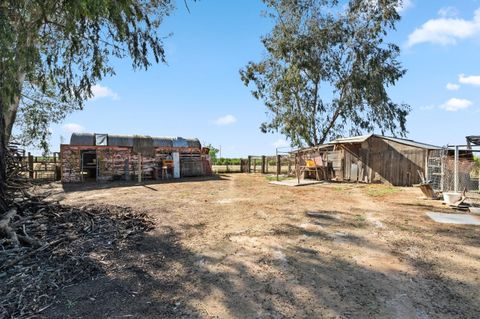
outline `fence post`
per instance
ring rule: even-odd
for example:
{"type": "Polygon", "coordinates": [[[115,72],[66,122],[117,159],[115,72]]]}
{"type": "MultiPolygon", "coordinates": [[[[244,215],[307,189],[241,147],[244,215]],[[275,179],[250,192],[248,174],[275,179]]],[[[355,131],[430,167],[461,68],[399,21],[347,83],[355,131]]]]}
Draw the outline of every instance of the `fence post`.
{"type": "Polygon", "coordinates": [[[266,166],[266,156],[263,155],[261,158],[261,173],[264,174],[266,173],[265,164],[266,166]]]}
{"type": "Polygon", "coordinates": [[[281,173],[281,157],[282,156],[278,155],[276,157],[276,165],[277,175],[280,175],[281,173]]]}
{"type": "Polygon", "coordinates": [[[34,166],[33,161],[33,157],[29,151],[28,153],[28,166],[29,174],[29,178],[32,179],[34,178],[34,170],[33,172],[34,166]]]}
{"type": "Polygon", "coordinates": [[[253,159],[254,165],[254,170],[253,168],[255,174],[256,172],[256,159],[255,158],[253,159]]]}
{"type": "Polygon", "coordinates": [[[142,181],[142,155],[143,154],[139,153],[138,158],[138,183],[141,183],[142,181]]]}
{"type": "Polygon", "coordinates": [[[248,168],[247,169],[247,173],[251,173],[251,157],[249,154],[247,161],[248,168]]]}

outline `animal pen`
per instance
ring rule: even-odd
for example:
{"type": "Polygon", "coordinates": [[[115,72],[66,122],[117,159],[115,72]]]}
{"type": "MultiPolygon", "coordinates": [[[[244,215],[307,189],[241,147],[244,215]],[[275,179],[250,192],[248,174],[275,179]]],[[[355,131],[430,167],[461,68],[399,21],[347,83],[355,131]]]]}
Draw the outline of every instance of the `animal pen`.
{"type": "Polygon", "coordinates": [[[441,147],[404,139],[371,134],[361,136],[338,139],[326,144],[297,150],[291,153],[295,154],[296,174],[299,179],[301,174],[306,178],[313,178],[327,180],[372,183],[385,183],[397,186],[411,186],[422,182],[422,177],[427,175],[429,157],[439,151],[441,147]]]}
{"type": "Polygon", "coordinates": [[[432,153],[428,160],[427,171],[426,177],[435,191],[448,192],[452,191],[457,192],[465,191],[470,192],[480,192],[480,161],[478,161],[478,156],[480,152],[480,136],[469,136],[466,138],[467,142],[465,145],[448,145],[432,153]],[[477,160],[474,159],[477,154],[477,160]]]}
{"type": "Polygon", "coordinates": [[[41,181],[55,181],[60,180],[61,174],[59,153],[55,152],[48,156],[33,156],[30,152],[26,153],[24,149],[20,149],[18,144],[14,143],[10,143],[8,148],[11,157],[12,165],[17,171],[19,176],[25,179],[41,181]]]}
{"type": "Polygon", "coordinates": [[[60,148],[62,182],[102,181],[111,180],[129,180],[136,179],[140,181],[144,179],[163,179],[211,175],[211,165],[207,147],[203,149],[198,139],[187,139],[179,137],[174,138],[168,137],[130,136],[103,134],[73,133],[69,144],[62,144],[60,148]]]}

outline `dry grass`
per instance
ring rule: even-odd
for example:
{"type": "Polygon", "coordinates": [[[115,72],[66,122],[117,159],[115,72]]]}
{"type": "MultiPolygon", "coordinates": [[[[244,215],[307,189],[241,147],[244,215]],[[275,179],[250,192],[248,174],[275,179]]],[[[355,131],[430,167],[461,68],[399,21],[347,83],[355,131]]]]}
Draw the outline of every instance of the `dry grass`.
{"type": "Polygon", "coordinates": [[[58,304],[52,307],[47,315],[54,317],[118,317],[125,316],[155,318],[251,318],[255,317],[270,318],[479,318],[480,290],[480,232],[478,227],[437,224],[427,218],[424,212],[446,210],[439,201],[420,200],[421,192],[415,188],[396,188],[382,185],[322,184],[299,187],[283,187],[269,184],[263,175],[231,174],[215,180],[141,185],[110,184],[100,187],[92,186],[68,189],[63,202],[72,204],[101,203],[124,205],[148,211],[156,224],[155,229],[143,240],[143,244],[114,258],[101,260],[108,265],[122,265],[116,268],[105,268],[105,277],[62,292],[58,304]]]}

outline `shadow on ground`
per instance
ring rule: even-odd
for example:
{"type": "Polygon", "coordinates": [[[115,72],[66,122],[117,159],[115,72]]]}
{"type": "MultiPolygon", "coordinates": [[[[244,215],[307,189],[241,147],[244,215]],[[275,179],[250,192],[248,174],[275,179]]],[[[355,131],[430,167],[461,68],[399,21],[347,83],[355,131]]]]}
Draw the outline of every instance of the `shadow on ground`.
{"type": "MultiPolygon", "coordinates": [[[[215,317],[252,318],[290,318],[294,316],[303,318],[474,318],[479,316],[478,305],[472,295],[464,294],[463,291],[478,291],[480,288],[462,282],[463,290],[456,290],[458,283],[424,270],[435,266],[428,264],[412,263],[419,275],[413,276],[399,271],[379,272],[360,266],[351,260],[320,255],[317,251],[296,245],[283,247],[282,258],[260,258],[255,271],[248,262],[234,262],[226,258],[214,258],[194,253],[180,244],[181,235],[171,228],[163,227],[143,236],[109,256],[92,260],[105,270],[106,275],[57,291],[57,304],[48,309],[45,315],[50,318],[207,318],[215,317]]],[[[328,235],[283,225],[276,235],[287,237],[313,236],[324,241],[328,235]]]]}
{"type": "Polygon", "coordinates": [[[198,177],[192,177],[176,179],[160,180],[149,180],[143,181],[139,183],[135,181],[117,181],[93,182],[91,181],[79,183],[62,183],[62,188],[65,193],[86,191],[106,189],[124,187],[141,186],[155,190],[150,186],[158,185],[176,183],[190,183],[195,182],[216,181],[220,181],[229,180],[229,176],[220,174],[221,175],[217,175],[198,177]]]}

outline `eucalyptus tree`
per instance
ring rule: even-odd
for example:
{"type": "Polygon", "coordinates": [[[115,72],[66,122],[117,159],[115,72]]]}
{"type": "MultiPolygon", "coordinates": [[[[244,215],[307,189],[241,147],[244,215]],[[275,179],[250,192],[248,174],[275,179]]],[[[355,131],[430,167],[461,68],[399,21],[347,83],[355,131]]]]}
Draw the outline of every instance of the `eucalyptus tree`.
{"type": "Polygon", "coordinates": [[[63,119],[69,112],[82,108],[85,100],[91,97],[93,85],[107,75],[114,75],[111,59],[129,58],[134,69],[147,68],[154,62],[162,62],[165,58],[162,39],[159,33],[160,23],[173,10],[171,0],[80,0],[76,1],[58,0],[5,0],[0,3],[0,173],[0,192],[4,191],[5,163],[4,150],[11,137],[13,126],[20,111],[22,118],[23,132],[32,139],[45,140],[48,135],[48,124],[63,119]]]}
{"type": "Polygon", "coordinates": [[[254,97],[263,101],[268,110],[269,120],[261,125],[262,132],[279,131],[288,137],[293,146],[310,146],[323,143],[329,139],[346,134],[355,134],[376,129],[396,135],[406,134],[405,121],[410,109],[408,105],[391,101],[387,87],[394,85],[406,72],[398,60],[400,50],[397,45],[386,42],[387,32],[395,29],[395,24],[400,18],[398,11],[400,0],[264,0],[268,8],[267,13],[275,22],[271,32],[261,39],[266,50],[264,58],[259,62],[251,62],[240,71],[241,78],[246,86],[250,86],[254,97]]]}

